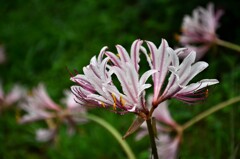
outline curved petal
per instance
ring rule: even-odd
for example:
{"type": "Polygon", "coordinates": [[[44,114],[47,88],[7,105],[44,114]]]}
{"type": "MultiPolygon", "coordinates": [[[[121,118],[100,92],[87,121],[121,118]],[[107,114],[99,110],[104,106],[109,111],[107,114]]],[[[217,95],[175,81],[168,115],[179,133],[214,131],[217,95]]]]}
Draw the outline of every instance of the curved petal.
{"type": "Polygon", "coordinates": [[[126,62],[131,61],[130,59],[130,55],[129,57],[128,53],[125,48],[120,45],[116,45],[117,50],[120,57],[121,61],[126,62]]]}
{"type": "Polygon", "coordinates": [[[139,56],[139,52],[142,44],[143,42],[144,41],[137,39],[139,40],[135,40],[132,45],[131,48],[131,58],[132,62],[134,65],[136,71],[138,71],[139,67],[138,64],[140,60],[139,56]]]}

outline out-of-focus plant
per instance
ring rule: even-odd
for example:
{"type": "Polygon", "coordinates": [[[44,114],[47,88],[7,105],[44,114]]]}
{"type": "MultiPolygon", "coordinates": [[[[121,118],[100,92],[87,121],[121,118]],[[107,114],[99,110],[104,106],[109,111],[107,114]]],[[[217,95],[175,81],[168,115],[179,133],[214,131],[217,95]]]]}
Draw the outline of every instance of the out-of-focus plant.
{"type": "Polygon", "coordinates": [[[125,152],[130,159],[135,159],[135,157],[131,150],[126,141],[121,140],[121,136],[119,132],[108,123],[102,119],[93,115],[87,113],[87,107],[84,107],[75,102],[73,98],[73,94],[69,91],[64,91],[65,98],[61,100],[63,105],[66,107],[63,107],[53,101],[49,96],[43,84],[39,84],[37,88],[34,88],[32,92],[26,95],[25,100],[19,104],[19,107],[27,113],[18,119],[18,122],[21,124],[43,120],[47,123],[48,128],[41,128],[36,130],[36,140],[41,142],[52,141],[57,138],[57,133],[62,123],[66,123],[69,128],[68,130],[69,134],[73,134],[75,127],[76,129],[76,124],[81,124],[85,123],[89,120],[96,122],[107,130],[112,134],[122,147],[125,152]]]}
{"type": "MultiPolygon", "coordinates": [[[[182,35],[177,35],[176,37],[182,45],[190,49],[190,50],[194,50],[197,52],[197,56],[196,60],[198,60],[204,56],[204,55],[209,49],[212,45],[218,45],[226,47],[237,51],[240,52],[240,46],[234,44],[220,39],[216,33],[216,31],[219,26],[219,20],[220,18],[223,14],[223,10],[219,10],[215,11],[214,9],[214,5],[211,3],[209,3],[206,9],[202,7],[197,8],[193,11],[192,16],[187,15],[184,17],[181,30],[182,30],[182,35]]],[[[189,52],[185,52],[185,53],[180,56],[184,57],[186,56],[190,53],[189,52]]]]}
{"type": "Polygon", "coordinates": [[[74,128],[77,123],[85,123],[86,119],[80,116],[68,115],[72,112],[84,114],[86,113],[86,110],[82,107],[80,107],[75,104],[71,101],[72,95],[70,92],[65,92],[66,98],[62,100],[64,104],[66,107],[64,108],[59,105],[52,100],[47,93],[47,92],[44,85],[43,84],[39,84],[38,88],[34,88],[32,92],[28,94],[25,98],[25,101],[21,102],[19,105],[20,108],[27,112],[27,113],[20,117],[18,122],[22,124],[36,121],[41,120],[45,120],[48,126],[48,129],[41,129],[37,130],[36,134],[37,136],[37,140],[42,141],[47,141],[55,138],[57,130],[58,130],[61,123],[65,123],[69,126],[69,130],[68,128],[70,134],[73,132],[74,128]],[[58,120],[53,120],[56,119],[58,120]]]}
{"type": "Polygon", "coordinates": [[[4,63],[6,60],[5,50],[3,45],[0,44],[0,64],[4,63]]]}
{"type": "Polygon", "coordinates": [[[2,110],[7,108],[15,104],[19,101],[25,96],[26,92],[25,88],[17,84],[13,86],[13,88],[8,93],[4,92],[3,87],[1,81],[0,84],[0,114],[2,110]]]}

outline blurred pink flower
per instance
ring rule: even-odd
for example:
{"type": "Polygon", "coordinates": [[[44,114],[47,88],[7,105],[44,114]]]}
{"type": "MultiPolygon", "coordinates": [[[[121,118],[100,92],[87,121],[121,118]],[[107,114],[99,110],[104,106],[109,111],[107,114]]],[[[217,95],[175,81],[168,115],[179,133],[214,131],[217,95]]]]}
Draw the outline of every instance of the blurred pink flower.
{"type": "Polygon", "coordinates": [[[20,108],[26,111],[28,113],[21,118],[19,122],[21,123],[32,122],[38,120],[50,118],[53,114],[53,112],[58,112],[61,110],[60,106],[53,101],[48,95],[43,84],[38,84],[40,85],[36,88],[34,88],[31,95],[27,95],[26,97],[26,101],[19,104],[20,108]]]}
{"type": "Polygon", "coordinates": [[[156,142],[158,154],[160,159],[177,159],[178,153],[179,143],[180,145],[181,140],[181,136],[179,135],[173,137],[169,134],[163,133],[158,135],[158,139],[155,140],[156,142]]]}
{"type": "MultiPolygon", "coordinates": [[[[73,109],[74,111],[75,108],[79,109],[77,108],[81,108],[83,107],[79,107],[79,104],[75,102],[74,98],[74,94],[72,94],[72,92],[68,90],[65,90],[64,93],[65,97],[60,101],[69,109],[73,109]]],[[[85,112],[85,109],[84,110],[85,112]]]]}
{"type": "Polygon", "coordinates": [[[65,98],[64,98],[61,100],[62,104],[66,106],[66,111],[68,111],[71,115],[72,113],[71,117],[75,122],[82,123],[87,122],[87,119],[83,117],[80,116],[83,115],[84,115],[88,112],[87,111],[86,107],[82,106],[75,102],[74,97],[75,97],[73,93],[71,91],[67,90],[64,91],[65,98]],[[81,115],[79,115],[80,113],[81,115]]]}
{"type": "Polygon", "coordinates": [[[56,133],[57,129],[43,129],[41,128],[37,130],[36,133],[36,140],[40,142],[46,142],[51,140],[54,139],[55,135],[56,137],[56,133]]]}
{"type": "Polygon", "coordinates": [[[12,89],[9,93],[5,94],[3,88],[2,89],[2,85],[0,82],[0,107],[7,107],[12,105],[17,102],[22,98],[25,96],[26,92],[25,88],[24,88],[21,86],[16,84],[12,89]]]}
{"type": "Polygon", "coordinates": [[[87,114],[86,113],[86,109],[76,104],[74,101],[72,93],[69,91],[65,91],[65,97],[66,98],[62,99],[62,103],[66,106],[62,107],[56,103],[49,97],[43,84],[39,84],[37,88],[33,89],[32,94],[25,97],[25,101],[19,104],[20,108],[27,112],[26,114],[22,116],[19,120],[19,123],[24,123],[33,122],[39,120],[45,120],[49,127],[48,129],[40,129],[36,131],[36,136],[37,140],[44,142],[54,138],[59,127],[59,126],[62,122],[67,124],[69,134],[72,134],[77,123],[84,123],[88,121],[81,115],[87,114]],[[53,118],[56,118],[61,119],[56,123],[54,122],[53,118]]]}
{"type": "Polygon", "coordinates": [[[162,103],[158,105],[157,109],[153,112],[153,117],[158,121],[165,124],[166,125],[173,127],[177,127],[177,124],[171,116],[168,109],[168,105],[167,101],[166,101],[162,102],[162,103]]]}
{"type": "MultiPolygon", "coordinates": [[[[207,7],[207,9],[200,7],[199,7],[193,11],[192,18],[188,15],[185,16],[183,20],[182,29],[182,35],[178,37],[177,37],[182,45],[187,48],[191,50],[195,50],[197,52],[197,56],[196,60],[199,60],[208,50],[217,38],[216,30],[219,26],[219,20],[222,15],[223,15],[223,11],[221,10],[214,11],[214,5],[210,2],[207,7]]],[[[181,56],[187,56],[183,54],[182,54],[181,56]]]]}

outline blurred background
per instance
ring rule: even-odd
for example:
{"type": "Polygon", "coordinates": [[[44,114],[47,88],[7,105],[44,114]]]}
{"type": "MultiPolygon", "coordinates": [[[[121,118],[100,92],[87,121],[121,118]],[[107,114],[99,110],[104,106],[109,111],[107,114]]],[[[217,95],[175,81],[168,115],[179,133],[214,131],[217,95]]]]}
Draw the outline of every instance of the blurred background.
{"type": "MultiPolygon", "coordinates": [[[[174,36],[181,33],[181,26],[184,15],[189,14],[198,6],[206,7],[209,1],[205,0],[194,0],[190,1],[176,0],[136,0],[130,1],[124,0],[120,1],[100,0],[61,1],[53,0],[43,1],[37,0],[19,1],[0,0],[0,45],[5,48],[6,61],[0,65],[0,76],[4,90],[9,91],[14,84],[18,83],[29,89],[36,86],[40,81],[44,83],[50,96],[57,102],[63,97],[63,89],[69,89],[73,83],[69,80],[70,75],[66,68],[71,71],[75,69],[82,74],[82,67],[88,64],[91,57],[99,53],[100,49],[107,45],[113,52],[116,44],[120,44],[129,50],[133,41],[138,38],[153,41],[156,45],[160,44],[162,38],[166,39],[171,47],[180,46],[174,36]]],[[[43,126],[41,122],[23,125],[16,124],[16,110],[14,106],[0,113],[0,159],[7,159],[23,158],[28,159],[64,159],[87,158],[109,159],[126,158],[125,154],[114,138],[104,129],[95,123],[90,122],[79,126],[76,135],[68,136],[64,125],[59,133],[57,143],[40,143],[35,140],[35,129],[43,126]]],[[[217,112],[193,126],[184,133],[183,141],[179,151],[180,157],[186,159],[206,159],[231,158],[235,152],[235,158],[240,158],[240,104],[236,104],[217,112]]],[[[170,111],[176,121],[181,124],[187,121],[196,115],[212,106],[236,96],[240,94],[240,53],[221,47],[217,46],[210,49],[203,60],[209,63],[209,67],[195,79],[217,78],[221,83],[209,89],[209,98],[202,103],[192,106],[173,100],[170,104],[170,111]]],[[[240,2],[233,0],[214,0],[215,7],[224,10],[224,14],[220,20],[220,26],[217,32],[220,38],[240,45],[240,17],[239,10],[240,2]]],[[[111,123],[123,136],[133,119],[133,114],[122,116],[100,109],[89,111],[111,123]]],[[[126,139],[139,159],[149,158],[149,142],[147,137],[137,143],[134,139],[135,134],[126,139]]]]}

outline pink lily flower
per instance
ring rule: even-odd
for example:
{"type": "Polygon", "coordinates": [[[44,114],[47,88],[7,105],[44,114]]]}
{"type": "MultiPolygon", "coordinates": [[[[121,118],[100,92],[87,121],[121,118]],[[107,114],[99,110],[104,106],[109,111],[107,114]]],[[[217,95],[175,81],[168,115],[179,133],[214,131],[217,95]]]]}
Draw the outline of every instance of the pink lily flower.
{"type": "Polygon", "coordinates": [[[183,59],[182,63],[180,64],[178,55],[183,53],[188,50],[184,48],[174,50],[168,46],[167,41],[163,40],[159,48],[156,47],[152,42],[148,41],[147,43],[150,51],[151,57],[150,57],[145,53],[147,57],[149,64],[152,69],[158,70],[158,72],[153,75],[154,91],[153,102],[153,106],[156,107],[160,103],[168,99],[175,98],[184,102],[191,104],[205,99],[207,95],[207,87],[215,84],[220,83],[215,79],[205,79],[200,81],[196,83],[188,84],[195,76],[208,67],[207,63],[202,61],[195,63],[194,62],[196,58],[196,52],[191,51],[187,57],[183,59]],[[164,88],[164,83],[168,83],[164,88]],[[165,78],[169,76],[168,80],[165,78]]]}
{"type": "Polygon", "coordinates": [[[2,89],[2,85],[0,82],[0,103],[1,107],[8,107],[19,101],[19,100],[23,98],[26,93],[26,91],[23,87],[18,85],[14,85],[14,86],[11,91],[7,94],[5,94],[3,88],[2,89]]]}
{"type": "Polygon", "coordinates": [[[148,111],[145,104],[145,90],[151,86],[150,84],[146,84],[147,79],[157,71],[151,70],[147,71],[140,77],[138,72],[139,68],[139,60],[140,62],[139,53],[143,49],[142,45],[143,41],[137,40],[133,42],[129,56],[128,52],[120,45],[116,46],[118,52],[118,56],[111,52],[106,51],[107,47],[104,47],[100,52],[98,58],[94,57],[91,60],[88,66],[83,68],[84,75],[77,75],[71,78],[72,81],[77,83],[80,86],[71,86],[72,91],[76,97],[76,101],[82,105],[93,106],[97,106],[107,108],[112,107],[114,112],[121,113],[133,112],[139,115],[143,115],[144,113],[148,111]],[[117,78],[118,82],[121,84],[122,92],[115,86],[112,79],[114,74],[117,78]],[[107,54],[107,57],[103,59],[103,54],[107,54]],[[110,60],[112,65],[106,64],[110,60]]]}
{"type": "MultiPolygon", "coordinates": [[[[94,107],[100,107],[109,109],[114,112],[122,114],[130,112],[137,114],[138,118],[134,121],[123,138],[125,138],[137,130],[145,120],[150,119],[155,111],[159,104],[169,99],[174,98],[190,104],[195,103],[206,98],[207,94],[207,87],[218,83],[218,80],[214,79],[205,79],[196,83],[188,84],[196,75],[205,69],[209,65],[205,62],[200,62],[194,63],[196,56],[195,52],[191,51],[187,57],[180,63],[178,56],[188,50],[186,48],[182,48],[174,50],[168,46],[167,40],[163,40],[159,48],[157,48],[151,41],[146,41],[150,54],[148,54],[146,49],[142,46],[143,40],[135,40],[131,47],[130,56],[125,48],[120,45],[116,45],[118,55],[111,52],[105,47],[99,53],[98,57],[94,56],[91,60],[89,65],[83,68],[83,74],[78,74],[70,79],[79,85],[75,86],[72,86],[71,89],[75,97],[76,102],[83,106],[94,107]],[[150,88],[152,84],[146,83],[150,75],[153,78],[154,92],[151,106],[147,105],[145,99],[145,93],[146,89],[150,88]],[[140,53],[144,53],[151,68],[148,71],[144,72],[142,76],[139,75],[139,69],[140,53]],[[121,89],[116,88],[116,82],[119,82],[121,89]],[[103,57],[105,53],[107,57],[103,57]]],[[[175,123],[168,118],[169,114],[165,113],[165,116],[162,116],[166,121],[168,125],[175,126],[175,123]]]]}
{"type": "MultiPolygon", "coordinates": [[[[187,48],[193,49],[197,52],[197,56],[196,60],[198,60],[204,56],[204,55],[209,49],[216,39],[217,37],[216,30],[219,26],[219,20],[222,15],[223,15],[223,11],[221,10],[214,11],[214,5],[211,3],[209,3],[206,9],[201,7],[199,7],[193,11],[192,18],[188,15],[185,16],[183,20],[182,29],[182,35],[178,37],[180,43],[187,48]]],[[[184,54],[180,55],[185,57],[184,54]]]]}
{"type": "Polygon", "coordinates": [[[23,102],[19,105],[21,109],[22,109],[29,113],[27,114],[26,114],[21,118],[19,122],[21,123],[32,122],[38,120],[46,119],[51,117],[52,113],[50,112],[57,112],[61,110],[61,109],[48,95],[43,84],[39,84],[39,85],[37,88],[33,89],[32,95],[28,96],[26,96],[26,102],[23,102]]]}
{"type": "MultiPolygon", "coordinates": [[[[73,96],[69,91],[65,91],[65,97],[66,98],[62,99],[62,103],[67,107],[63,108],[52,100],[47,93],[47,92],[43,84],[39,84],[38,88],[33,89],[32,95],[26,97],[26,101],[20,104],[20,108],[21,108],[27,112],[20,120],[19,122],[22,123],[31,122],[44,119],[53,118],[57,114],[61,115],[65,115],[68,120],[71,120],[75,121],[71,118],[78,114],[85,114],[87,110],[83,107],[82,107],[75,103],[73,96]]],[[[82,119],[82,121],[86,121],[86,119],[82,119]]],[[[80,119],[77,120],[80,121],[80,119]]]]}
{"type": "Polygon", "coordinates": [[[59,105],[52,100],[49,96],[43,84],[39,84],[38,88],[33,89],[32,94],[25,97],[26,101],[23,102],[19,105],[21,109],[26,110],[24,111],[28,112],[19,119],[19,123],[23,124],[25,123],[32,122],[40,120],[45,120],[49,127],[48,129],[38,129],[36,132],[36,139],[41,142],[49,141],[50,140],[55,138],[56,137],[60,122],[56,123],[51,119],[55,118],[59,118],[62,122],[67,124],[68,128],[68,131],[70,135],[74,133],[74,129],[77,123],[86,123],[87,121],[88,120],[80,116],[86,114],[86,110],[85,107],[83,107],[77,104],[74,100],[73,95],[70,91],[66,91],[64,92],[65,96],[66,97],[62,99],[62,103],[67,107],[64,108],[59,105]]]}

